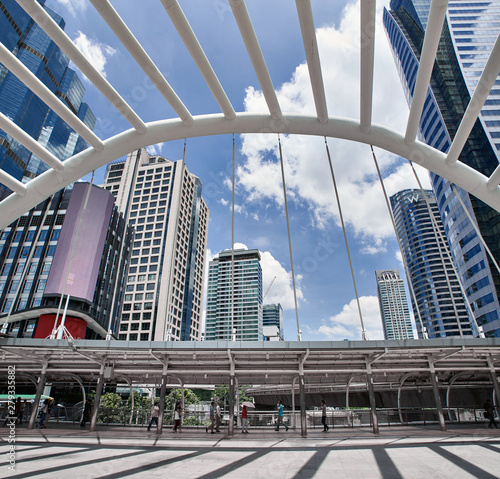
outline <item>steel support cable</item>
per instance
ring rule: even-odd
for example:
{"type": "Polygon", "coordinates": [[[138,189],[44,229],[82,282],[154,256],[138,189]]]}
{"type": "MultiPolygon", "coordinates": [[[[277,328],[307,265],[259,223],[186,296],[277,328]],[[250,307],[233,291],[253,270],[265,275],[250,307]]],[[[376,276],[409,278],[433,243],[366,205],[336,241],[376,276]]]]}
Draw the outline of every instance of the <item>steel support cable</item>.
{"type": "MultiPolygon", "coordinates": [[[[58,328],[57,325],[59,319],[59,315],[61,308],[64,296],[68,282],[75,251],[76,245],[81,227],[83,216],[86,210],[92,187],[95,173],[93,170],[91,180],[88,187],[82,211],[81,211],[76,232],[71,251],[71,254],[67,269],[66,280],[64,284],[56,316],[54,323],[53,329],[50,335],[50,339],[63,339],[61,338],[56,338],[56,333],[58,328]]],[[[64,333],[64,326],[63,321],[65,317],[66,310],[63,314],[63,318],[59,327],[61,328],[63,335],[64,333]]],[[[68,296],[68,305],[69,303],[69,294],[68,296]]]]}
{"type": "Polygon", "coordinates": [[[298,341],[301,341],[302,337],[299,321],[298,312],[295,277],[293,261],[291,240],[289,219],[287,202],[286,187],[282,149],[280,136],[278,133],[278,141],[280,160],[283,187],[284,199],[284,204],[286,217],[289,248],[291,267],[292,282],[293,286],[294,301],[296,317],[297,329],[298,341]]]}
{"type": "Polygon", "coordinates": [[[333,183],[338,207],[339,211],[339,216],[341,221],[344,238],[353,282],[356,298],[360,320],[362,333],[362,339],[366,341],[366,331],[364,325],[362,314],[356,282],[350,252],[343,216],[339,197],[338,190],[330,154],[326,136],[325,135],[324,139],[333,183]]]}
{"type": "Polygon", "coordinates": [[[422,333],[425,340],[426,331],[424,327],[414,289],[411,280],[409,266],[406,260],[403,250],[403,246],[400,239],[398,235],[395,221],[389,201],[388,197],[375,153],[374,152],[373,145],[370,145],[371,150],[374,161],[379,178],[382,189],[395,234],[402,257],[403,262],[405,270],[408,275],[408,282],[410,290],[410,293],[414,302],[416,310],[422,333]]]}
{"type": "MultiPolygon", "coordinates": [[[[235,208],[235,139],[233,133],[232,150],[232,207],[231,244],[232,244],[231,249],[231,327],[229,333],[229,340],[233,339],[234,319],[234,230],[235,208]]],[[[236,340],[236,333],[234,336],[234,340],[236,340]]]]}
{"type": "Polygon", "coordinates": [[[476,232],[479,238],[482,243],[495,266],[498,272],[500,273],[500,267],[483,237],[476,223],[470,214],[463,201],[457,191],[454,184],[450,182],[450,185],[465,212],[476,232]]]}
{"type": "MultiPolygon", "coordinates": [[[[444,260],[442,257],[442,252],[441,245],[445,245],[445,251],[455,274],[463,297],[478,333],[479,334],[480,330],[476,319],[468,298],[461,281],[455,264],[451,254],[449,246],[441,231],[437,228],[437,224],[435,216],[431,208],[427,197],[424,192],[424,190],[417,173],[412,162],[408,160],[425,201],[430,215],[433,228],[436,238],[440,255],[444,264],[444,260]]],[[[459,321],[454,297],[449,280],[449,276],[446,268],[444,268],[446,279],[450,287],[450,294],[455,312],[457,315],[457,324],[459,328],[460,336],[463,337],[461,322],[459,321]]]]}

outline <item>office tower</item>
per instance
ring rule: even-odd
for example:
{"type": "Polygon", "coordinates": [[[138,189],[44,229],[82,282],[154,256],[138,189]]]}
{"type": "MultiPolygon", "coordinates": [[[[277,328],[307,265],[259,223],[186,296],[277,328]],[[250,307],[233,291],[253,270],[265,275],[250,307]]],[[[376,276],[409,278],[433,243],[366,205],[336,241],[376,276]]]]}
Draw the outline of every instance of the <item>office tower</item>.
{"type": "Polygon", "coordinates": [[[74,339],[105,338],[108,334],[116,335],[125,285],[125,277],[130,249],[131,232],[113,204],[115,199],[109,192],[87,183],[76,183],[73,187],[62,190],[19,218],[0,233],[0,323],[4,332],[16,337],[28,337],[45,338],[52,334],[57,317],[57,326],[64,320],[64,325],[74,339]]]}
{"type": "Polygon", "coordinates": [[[109,164],[106,173],[105,188],[113,193],[118,208],[135,232],[120,327],[119,340],[200,340],[201,336],[203,282],[209,211],[203,199],[201,181],[187,170],[185,163],[181,160],[175,162],[158,156],[150,156],[144,148],[129,154],[126,159],[109,164]]]}
{"type": "MultiPolygon", "coordinates": [[[[498,35],[498,26],[494,21],[500,14],[500,4],[498,0],[483,2],[476,0],[450,2],[442,33],[420,124],[419,139],[444,152],[448,151],[471,97],[477,86],[481,73],[498,35]]],[[[475,223],[497,263],[500,261],[500,243],[498,239],[500,228],[500,214],[467,192],[453,186],[446,180],[431,173],[431,181],[457,270],[478,325],[482,327],[486,336],[500,336],[500,275],[475,229],[475,223]],[[470,221],[466,210],[473,219],[474,224],[470,221]]],[[[411,104],[430,6],[430,0],[392,0],[391,11],[385,10],[383,20],[407,100],[411,104]]],[[[500,158],[500,79],[497,79],[466,144],[458,159],[489,177],[496,168],[500,158]]],[[[473,320],[474,335],[479,335],[473,320]]]]}
{"type": "MultiPolygon", "coordinates": [[[[77,74],[68,67],[69,59],[64,53],[27,14],[14,0],[2,0],[0,12],[0,42],[50,90],[57,95],[70,110],[92,130],[95,124],[95,117],[87,104],[82,102],[85,89],[77,74]]],[[[14,75],[0,64],[0,111],[28,134],[39,142],[59,159],[63,160],[87,148],[86,142],[64,122],[40,99],[14,75]]],[[[6,171],[20,181],[26,181],[49,169],[43,162],[2,130],[0,130],[0,168],[6,171]]],[[[60,27],[64,29],[65,23],[60,16],[43,5],[46,0],[37,0],[60,27]]],[[[0,200],[10,194],[10,190],[0,183],[0,200]]]]}
{"type": "Polygon", "coordinates": [[[472,328],[463,294],[449,255],[449,246],[445,236],[442,222],[438,210],[434,194],[431,190],[425,190],[423,195],[421,190],[404,190],[393,195],[390,199],[396,226],[396,231],[402,248],[408,281],[412,287],[415,298],[411,295],[414,315],[419,338],[435,338],[449,336],[466,336],[472,334],[472,328]],[[429,211],[427,204],[429,204],[432,214],[429,211]]]}
{"type": "Polygon", "coordinates": [[[406,294],[403,280],[401,278],[397,269],[376,271],[377,289],[385,340],[395,339],[399,340],[414,339],[406,294]]]}
{"type": "Polygon", "coordinates": [[[265,341],[277,341],[284,340],[283,321],[283,310],[280,304],[269,304],[263,306],[263,335],[265,341]]]}
{"type": "Polygon", "coordinates": [[[226,340],[259,341],[263,340],[262,273],[259,250],[244,250],[233,250],[227,250],[223,251],[209,263],[205,340],[226,340]]]}

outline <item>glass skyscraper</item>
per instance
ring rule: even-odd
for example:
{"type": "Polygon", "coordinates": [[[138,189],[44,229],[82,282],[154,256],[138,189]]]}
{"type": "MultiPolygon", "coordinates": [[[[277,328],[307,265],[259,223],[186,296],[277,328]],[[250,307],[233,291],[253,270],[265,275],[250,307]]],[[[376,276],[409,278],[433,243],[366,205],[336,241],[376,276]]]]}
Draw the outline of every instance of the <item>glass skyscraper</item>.
{"type": "Polygon", "coordinates": [[[284,340],[283,314],[283,310],[280,304],[268,304],[263,306],[263,333],[265,341],[275,341],[284,340]]]}
{"type": "Polygon", "coordinates": [[[202,195],[201,181],[187,170],[185,163],[181,160],[174,162],[159,156],[150,156],[144,148],[128,154],[126,161],[115,161],[108,165],[104,187],[114,195],[118,209],[135,230],[120,326],[119,339],[126,340],[195,341],[201,339],[203,287],[209,212],[202,195]]]}
{"type": "Polygon", "coordinates": [[[220,340],[259,341],[263,340],[263,316],[262,271],[260,263],[260,254],[258,250],[234,250],[234,263],[232,250],[223,251],[209,263],[205,340],[220,340]]]}
{"type": "MultiPolygon", "coordinates": [[[[2,0],[0,11],[0,42],[14,55],[81,120],[92,130],[95,125],[95,117],[88,105],[82,102],[85,89],[77,74],[68,67],[69,59],[60,49],[14,0],[2,0]]],[[[15,76],[0,64],[0,112],[38,141],[59,159],[63,160],[87,148],[87,143],[63,121],[41,100],[15,76]]],[[[21,181],[26,181],[49,169],[43,162],[2,130],[0,130],[0,168],[21,181]]],[[[44,5],[45,9],[62,29],[65,25],[64,20],[44,5]]],[[[0,183],[0,200],[10,194],[10,190],[0,183]]],[[[37,0],[43,5],[46,0],[37,0]]]]}
{"type": "Polygon", "coordinates": [[[436,338],[450,336],[472,336],[472,328],[466,305],[458,279],[449,256],[449,247],[444,234],[444,229],[438,210],[434,194],[431,190],[424,190],[425,198],[420,190],[404,190],[393,195],[390,199],[396,226],[396,233],[399,238],[407,270],[408,281],[413,288],[412,302],[417,331],[420,338],[436,338]],[[432,217],[427,205],[428,203],[432,212],[432,217]]]}
{"type": "Polygon", "coordinates": [[[377,289],[385,339],[390,340],[395,339],[400,340],[413,339],[413,333],[407,299],[403,280],[401,278],[397,269],[376,271],[377,289]]]}
{"type": "MultiPolygon", "coordinates": [[[[419,139],[444,152],[448,151],[496,39],[500,28],[500,4],[498,0],[488,1],[468,0],[449,2],[448,9],[419,128],[419,139]]],[[[443,178],[431,173],[431,181],[446,234],[459,276],[478,325],[482,327],[486,336],[500,336],[500,275],[476,231],[474,223],[498,264],[500,257],[500,214],[473,196],[453,185],[443,178]]],[[[385,10],[383,20],[407,100],[411,105],[431,0],[393,0],[390,5],[391,11],[385,10]]],[[[499,164],[500,139],[500,79],[497,79],[466,144],[458,159],[489,177],[499,164]]]]}

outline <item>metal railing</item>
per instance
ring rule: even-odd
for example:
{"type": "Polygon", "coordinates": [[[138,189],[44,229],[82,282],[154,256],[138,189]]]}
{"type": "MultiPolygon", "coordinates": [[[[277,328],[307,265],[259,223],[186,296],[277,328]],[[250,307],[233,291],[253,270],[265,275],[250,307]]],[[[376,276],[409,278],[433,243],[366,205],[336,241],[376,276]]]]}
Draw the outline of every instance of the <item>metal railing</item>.
{"type": "MultiPolygon", "coordinates": [[[[437,410],[432,408],[377,408],[377,415],[379,426],[431,425],[440,423],[437,410]]],[[[104,425],[147,427],[151,419],[151,410],[143,408],[118,407],[120,408],[100,408],[97,419],[97,424],[104,425]]],[[[337,409],[327,411],[327,423],[330,428],[344,428],[367,427],[372,425],[370,409],[337,409]]],[[[472,406],[470,407],[459,407],[443,408],[445,421],[449,424],[479,424],[488,422],[484,417],[484,408],[472,406]]],[[[72,407],[54,407],[48,420],[49,423],[79,424],[82,416],[82,408],[80,404],[72,407]]],[[[250,410],[248,414],[249,426],[253,428],[266,429],[275,427],[278,419],[277,411],[262,411],[250,410]]],[[[182,419],[182,427],[192,429],[204,429],[210,425],[209,411],[195,411],[185,410],[182,419]]],[[[308,429],[323,428],[321,410],[307,410],[306,415],[306,424],[308,429]]],[[[288,427],[300,427],[300,410],[295,412],[285,411],[284,422],[288,427]]],[[[163,415],[163,423],[166,428],[173,424],[173,414],[170,410],[163,415]]],[[[23,423],[28,423],[31,412],[31,404],[27,403],[24,410],[23,423]]],[[[8,411],[4,407],[0,412],[0,421],[6,421],[8,411]]],[[[229,420],[229,414],[225,412],[220,425],[226,427],[229,420]]],[[[235,416],[235,426],[240,426],[240,419],[235,416]]]]}

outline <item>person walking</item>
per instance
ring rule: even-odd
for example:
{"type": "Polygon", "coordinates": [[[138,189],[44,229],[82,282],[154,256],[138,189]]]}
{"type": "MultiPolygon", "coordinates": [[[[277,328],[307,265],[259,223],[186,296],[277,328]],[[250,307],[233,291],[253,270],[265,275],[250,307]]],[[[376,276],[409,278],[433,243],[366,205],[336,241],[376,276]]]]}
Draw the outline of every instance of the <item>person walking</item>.
{"type": "Polygon", "coordinates": [[[483,406],[485,410],[485,418],[489,419],[489,422],[488,427],[491,428],[493,427],[498,428],[498,426],[495,420],[495,416],[496,414],[494,409],[490,401],[491,400],[486,400],[486,401],[483,406]]]}
{"type": "Polygon", "coordinates": [[[216,417],[216,425],[215,430],[217,433],[220,432],[221,418],[221,412],[220,401],[217,401],[216,404],[216,409],[215,413],[216,417]]]}
{"type": "Polygon", "coordinates": [[[211,402],[210,411],[210,419],[211,423],[210,426],[206,427],[206,431],[208,434],[208,430],[210,427],[211,433],[211,434],[215,434],[214,428],[215,422],[215,408],[214,401],[211,402]]]}
{"type": "Polygon", "coordinates": [[[284,414],[283,405],[281,401],[279,401],[277,407],[278,405],[278,420],[276,426],[276,431],[280,431],[279,430],[280,425],[283,425],[285,427],[286,431],[288,431],[288,427],[284,422],[284,414]]]}
{"type": "Polygon", "coordinates": [[[181,401],[177,402],[174,411],[174,424],[173,431],[174,433],[179,432],[180,434],[181,430],[181,424],[182,412],[181,401]]]}
{"type": "Polygon", "coordinates": [[[322,400],[321,403],[322,416],[322,420],[323,428],[324,426],[323,432],[327,432],[329,429],[329,427],[326,422],[327,419],[326,404],[324,400],[322,400]]]}
{"type": "Polygon", "coordinates": [[[158,426],[159,410],[160,410],[158,402],[155,402],[153,407],[151,411],[151,419],[147,429],[149,432],[151,429],[152,424],[155,423],[158,430],[158,426]]]}
{"type": "Polygon", "coordinates": [[[242,433],[243,434],[248,434],[248,425],[247,408],[244,404],[242,407],[241,417],[242,433]]]}
{"type": "Polygon", "coordinates": [[[84,406],[83,413],[82,422],[81,420],[80,426],[81,428],[85,428],[86,426],[86,422],[89,421],[91,409],[91,401],[88,399],[87,399],[84,406]]]}
{"type": "Polygon", "coordinates": [[[39,424],[39,428],[46,428],[45,423],[44,425],[47,416],[48,410],[48,399],[45,399],[43,403],[41,408],[41,412],[39,424]]]}

